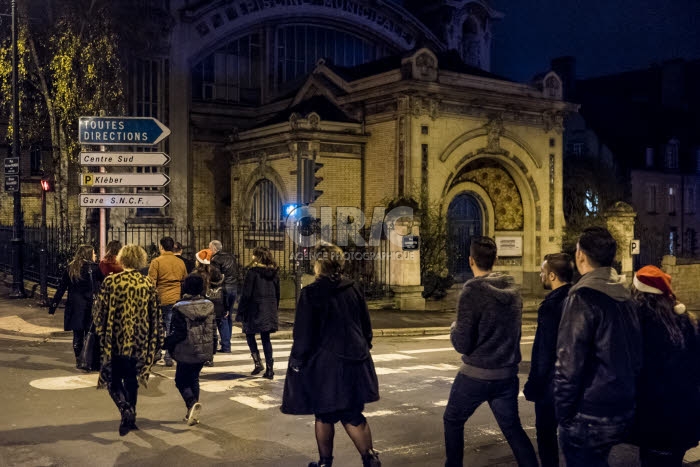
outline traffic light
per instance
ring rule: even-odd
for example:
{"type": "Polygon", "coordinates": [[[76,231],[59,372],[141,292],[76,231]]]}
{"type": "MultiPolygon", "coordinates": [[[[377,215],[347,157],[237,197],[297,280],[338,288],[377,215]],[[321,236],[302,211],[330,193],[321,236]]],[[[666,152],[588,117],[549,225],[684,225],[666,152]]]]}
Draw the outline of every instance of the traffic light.
{"type": "Polygon", "coordinates": [[[323,194],[322,190],[317,189],[318,185],[323,181],[323,177],[317,176],[317,172],[325,165],[317,162],[314,159],[305,159],[304,176],[305,176],[304,185],[304,197],[306,203],[313,203],[323,194]]]}
{"type": "Polygon", "coordinates": [[[41,178],[40,183],[42,191],[47,192],[53,192],[54,190],[54,182],[52,177],[48,176],[45,176],[41,178]]]}

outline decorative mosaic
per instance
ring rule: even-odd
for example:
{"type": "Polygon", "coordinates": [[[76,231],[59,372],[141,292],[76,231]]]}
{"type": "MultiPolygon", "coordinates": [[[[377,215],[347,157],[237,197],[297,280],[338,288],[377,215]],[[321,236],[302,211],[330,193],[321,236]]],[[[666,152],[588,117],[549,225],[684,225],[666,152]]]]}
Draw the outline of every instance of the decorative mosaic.
{"type": "Polygon", "coordinates": [[[497,162],[486,160],[477,160],[465,166],[454,180],[452,185],[468,181],[478,184],[486,191],[493,203],[495,215],[495,231],[514,231],[523,230],[524,218],[521,196],[513,179],[497,162]]]}

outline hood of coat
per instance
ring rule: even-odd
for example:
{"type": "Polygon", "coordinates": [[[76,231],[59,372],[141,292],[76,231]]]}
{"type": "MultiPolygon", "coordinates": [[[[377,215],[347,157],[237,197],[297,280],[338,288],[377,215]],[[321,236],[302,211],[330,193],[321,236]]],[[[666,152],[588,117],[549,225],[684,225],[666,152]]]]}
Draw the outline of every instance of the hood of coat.
{"type": "Polygon", "coordinates": [[[262,277],[268,280],[273,280],[277,275],[278,271],[278,267],[274,265],[266,265],[259,263],[255,262],[250,265],[250,269],[255,271],[262,277]]]}
{"type": "Polygon", "coordinates": [[[589,288],[600,292],[619,302],[622,302],[630,299],[631,295],[623,282],[623,277],[618,274],[612,267],[600,267],[582,276],[576,284],[572,286],[569,293],[573,293],[577,290],[584,288],[589,288]]]}
{"type": "Polygon", "coordinates": [[[465,283],[465,288],[468,284],[471,289],[479,288],[484,290],[489,296],[493,297],[499,302],[505,304],[511,303],[519,297],[519,289],[512,276],[499,272],[492,272],[487,275],[473,278],[465,283]]]}
{"type": "Polygon", "coordinates": [[[306,287],[319,294],[336,293],[352,287],[354,285],[354,281],[345,278],[339,277],[320,276],[312,283],[306,287]]]}
{"type": "Polygon", "coordinates": [[[187,318],[194,321],[206,319],[209,316],[214,314],[214,304],[209,300],[199,295],[196,296],[186,295],[177,303],[177,309],[187,318]]]}

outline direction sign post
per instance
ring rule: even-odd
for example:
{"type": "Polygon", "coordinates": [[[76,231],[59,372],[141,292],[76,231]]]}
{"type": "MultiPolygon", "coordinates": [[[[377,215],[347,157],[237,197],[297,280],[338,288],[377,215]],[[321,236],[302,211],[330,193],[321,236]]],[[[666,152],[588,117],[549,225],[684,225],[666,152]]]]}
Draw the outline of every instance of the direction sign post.
{"type": "Polygon", "coordinates": [[[128,207],[133,208],[158,208],[168,206],[171,200],[163,194],[103,194],[81,193],[79,198],[80,202],[80,207],[100,208],[128,207]]]}
{"type": "Polygon", "coordinates": [[[167,153],[159,152],[80,152],[80,166],[164,166],[168,164],[170,159],[167,153]]]}
{"type": "Polygon", "coordinates": [[[122,146],[133,145],[146,145],[151,146],[157,144],[170,134],[170,130],[158,120],[152,117],[118,117],[93,116],[79,118],[79,144],[109,145],[118,145],[122,146]]]}
{"type": "Polygon", "coordinates": [[[91,187],[141,187],[145,186],[152,187],[163,187],[170,183],[170,179],[165,173],[80,173],[80,185],[91,187]]]}

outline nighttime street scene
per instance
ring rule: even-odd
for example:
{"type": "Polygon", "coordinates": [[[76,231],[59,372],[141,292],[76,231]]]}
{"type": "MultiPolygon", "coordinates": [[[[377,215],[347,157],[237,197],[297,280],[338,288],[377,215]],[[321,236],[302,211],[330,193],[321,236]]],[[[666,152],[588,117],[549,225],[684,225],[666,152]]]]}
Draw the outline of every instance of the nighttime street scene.
{"type": "Polygon", "coordinates": [[[700,1],[691,0],[0,0],[0,305],[0,467],[119,466],[392,467],[700,467],[700,28],[700,1]]]}

